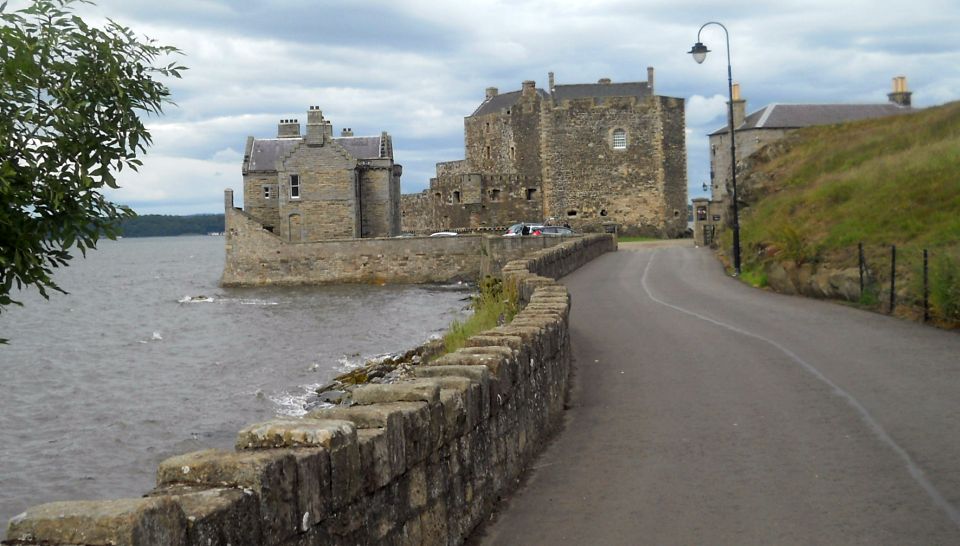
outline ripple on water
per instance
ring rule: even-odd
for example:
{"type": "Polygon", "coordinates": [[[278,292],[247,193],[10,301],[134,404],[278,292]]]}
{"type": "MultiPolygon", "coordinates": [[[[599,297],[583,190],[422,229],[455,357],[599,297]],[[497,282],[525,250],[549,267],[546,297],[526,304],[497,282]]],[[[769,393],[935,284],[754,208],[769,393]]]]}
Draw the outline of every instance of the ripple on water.
{"type": "Polygon", "coordinates": [[[104,243],[84,259],[56,272],[56,279],[71,295],[53,294],[48,302],[33,293],[22,296],[26,305],[0,314],[0,332],[12,342],[0,349],[5,374],[0,386],[0,523],[33,505],[56,500],[136,497],[152,487],[156,465],[167,456],[212,446],[230,450],[240,427],[278,415],[301,415],[311,390],[372,356],[404,350],[422,342],[462,315],[463,291],[444,287],[375,287],[371,286],[221,289],[216,284],[223,265],[223,240],[212,236],[159,239],[128,239],[104,243]],[[180,301],[187,297],[202,297],[202,301],[180,301]]]}

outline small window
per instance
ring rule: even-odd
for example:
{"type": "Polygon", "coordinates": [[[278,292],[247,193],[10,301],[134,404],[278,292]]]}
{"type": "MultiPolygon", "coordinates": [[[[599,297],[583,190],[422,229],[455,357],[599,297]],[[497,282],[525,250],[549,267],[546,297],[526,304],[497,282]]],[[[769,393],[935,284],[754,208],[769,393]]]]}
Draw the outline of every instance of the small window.
{"type": "Polygon", "coordinates": [[[436,192],[434,195],[436,200],[439,201],[441,200],[442,196],[440,192],[436,192]]]}
{"type": "Polygon", "coordinates": [[[511,146],[509,150],[509,154],[511,159],[515,159],[516,158],[516,154],[515,147],[513,146],[511,146]]]}
{"type": "Polygon", "coordinates": [[[454,204],[455,203],[460,203],[461,201],[461,195],[460,191],[453,191],[452,195],[454,204]]]}
{"type": "Polygon", "coordinates": [[[608,213],[606,209],[602,209],[600,212],[600,216],[604,217],[608,215],[608,213]]]}
{"type": "Polygon", "coordinates": [[[626,149],[627,145],[626,134],[625,130],[622,129],[618,129],[613,132],[613,149],[626,149]]]}
{"type": "Polygon", "coordinates": [[[573,217],[577,216],[577,211],[575,210],[571,210],[567,211],[567,216],[569,217],[573,217]]]}
{"type": "Polygon", "coordinates": [[[500,189],[492,189],[490,192],[490,200],[493,201],[499,201],[500,195],[500,189]]]}
{"type": "Polygon", "coordinates": [[[299,175],[293,173],[290,177],[290,199],[299,199],[301,195],[301,192],[299,175]]]}
{"type": "Polygon", "coordinates": [[[528,201],[532,201],[537,191],[535,188],[527,188],[526,191],[526,200],[528,201]]]}
{"type": "Polygon", "coordinates": [[[490,146],[486,146],[485,149],[485,155],[486,159],[490,159],[491,157],[491,150],[490,146]]]}
{"type": "Polygon", "coordinates": [[[263,193],[263,198],[266,199],[270,199],[271,197],[271,190],[270,186],[264,186],[262,187],[263,193]]]}

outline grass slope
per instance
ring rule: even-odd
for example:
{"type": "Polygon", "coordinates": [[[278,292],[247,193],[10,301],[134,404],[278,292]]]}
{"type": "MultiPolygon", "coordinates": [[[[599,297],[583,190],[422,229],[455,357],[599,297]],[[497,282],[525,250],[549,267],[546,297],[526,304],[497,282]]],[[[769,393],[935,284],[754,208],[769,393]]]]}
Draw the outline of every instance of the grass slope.
{"type": "MultiPolygon", "coordinates": [[[[840,267],[856,267],[856,245],[862,241],[872,257],[888,252],[889,245],[898,245],[898,265],[903,258],[906,271],[915,271],[924,247],[940,260],[960,260],[960,101],[910,114],[847,124],[807,128],[796,132],[779,146],[782,153],[762,153],[750,159],[751,166],[743,178],[746,191],[751,200],[741,213],[743,259],[747,270],[756,273],[767,260],[775,259],[806,263],[826,263],[840,267]]],[[[729,248],[729,232],[723,240],[729,248]]]]}

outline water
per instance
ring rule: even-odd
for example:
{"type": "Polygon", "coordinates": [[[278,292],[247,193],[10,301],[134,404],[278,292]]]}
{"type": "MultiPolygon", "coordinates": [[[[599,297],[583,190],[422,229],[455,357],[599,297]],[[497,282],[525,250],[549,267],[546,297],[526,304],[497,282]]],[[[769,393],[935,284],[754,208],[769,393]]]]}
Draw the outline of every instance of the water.
{"type": "Polygon", "coordinates": [[[465,291],[452,287],[373,286],[225,289],[216,287],[223,265],[223,239],[218,236],[112,240],[56,274],[57,281],[70,295],[53,294],[49,302],[34,294],[19,294],[26,307],[12,307],[0,314],[0,336],[11,339],[0,351],[0,537],[5,531],[6,521],[31,505],[58,500],[136,497],[153,487],[156,464],[171,455],[211,447],[230,449],[240,427],[278,415],[301,415],[307,392],[369,357],[410,348],[438,334],[463,313],[465,291]]]}

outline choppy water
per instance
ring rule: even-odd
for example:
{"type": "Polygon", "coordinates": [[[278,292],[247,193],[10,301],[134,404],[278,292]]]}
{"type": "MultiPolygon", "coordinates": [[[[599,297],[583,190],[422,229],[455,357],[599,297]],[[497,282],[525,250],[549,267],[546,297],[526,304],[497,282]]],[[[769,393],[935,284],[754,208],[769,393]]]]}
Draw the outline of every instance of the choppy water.
{"type": "Polygon", "coordinates": [[[174,454],[210,447],[231,448],[237,431],[248,424],[280,414],[298,414],[309,390],[369,357],[410,348],[443,331],[464,310],[466,293],[449,287],[372,286],[224,289],[216,287],[223,265],[223,240],[220,236],[110,240],[56,275],[56,280],[70,295],[54,294],[49,302],[33,294],[21,295],[26,307],[13,307],[0,314],[0,337],[10,338],[10,345],[0,347],[0,538],[8,519],[32,505],[57,500],[112,498],[138,496],[152,487],[157,463],[174,454]]]}

